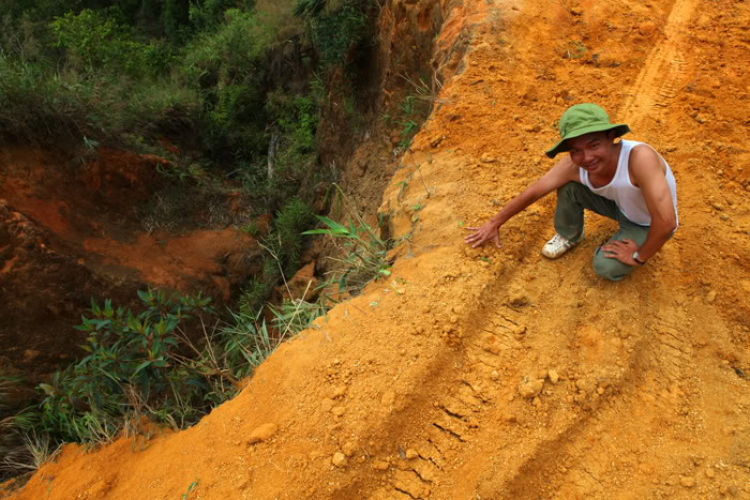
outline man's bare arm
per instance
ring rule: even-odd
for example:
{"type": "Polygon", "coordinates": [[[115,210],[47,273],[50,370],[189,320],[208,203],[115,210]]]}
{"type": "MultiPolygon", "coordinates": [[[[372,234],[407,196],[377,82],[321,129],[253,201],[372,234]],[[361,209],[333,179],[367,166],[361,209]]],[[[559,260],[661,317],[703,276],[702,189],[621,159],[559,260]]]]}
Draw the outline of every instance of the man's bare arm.
{"type": "Polygon", "coordinates": [[[669,239],[672,233],[677,227],[677,220],[672,197],[658,153],[649,147],[641,147],[633,150],[631,154],[632,167],[631,171],[634,179],[642,191],[647,208],[651,216],[651,224],[646,240],[638,250],[640,259],[644,261],[655,255],[669,239]]]}
{"type": "Polygon", "coordinates": [[[632,256],[637,249],[640,261],[644,262],[656,254],[669,239],[672,233],[677,228],[677,219],[671,194],[666,179],[665,173],[660,156],[654,150],[647,146],[639,146],[633,149],[630,158],[630,172],[635,183],[641,190],[648,210],[652,219],[646,239],[639,249],[633,240],[614,241],[604,245],[602,249],[608,257],[615,258],[628,265],[637,265],[632,256]]]}
{"type": "Polygon", "coordinates": [[[570,159],[567,154],[543,176],[509,202],[489,221],[481,226],[466,228],[475,232],[465,238],[465,242],[473,247],[477,247],[490,240],[494,241],[495,245],[499,247],[498,229],[514,216],[535,202],[571,181],[580,182],[578,168],[570,159]]]}

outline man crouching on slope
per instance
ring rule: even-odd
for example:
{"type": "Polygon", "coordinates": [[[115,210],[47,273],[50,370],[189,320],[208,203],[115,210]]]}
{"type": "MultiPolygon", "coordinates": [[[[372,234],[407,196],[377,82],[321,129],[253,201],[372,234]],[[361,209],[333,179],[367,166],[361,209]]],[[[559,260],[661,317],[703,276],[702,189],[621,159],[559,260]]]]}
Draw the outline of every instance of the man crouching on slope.
{"type": "Polygon", "coordinates": [[[499,228],[515,215],[553,191],[557,190],[557,203],[554,218],[555,236],[542,248],[542,255],[555,260],[584,239],[584,208],[618,221],[620,228],[605,245],[595,250],[593,261],[594,272],[612,281],[620,280],[636,267],[644,265],[671,237],[678,225],[675,179],[667,162],[651,147],[641,142],[615,139],[631,131],[626,124],[611,124],[607,113],[599,106],[588,103],[573,106],[564,113],[559,122],[561,140],[546,153],[551,159],[561,152],[570,152],[542,177],[513,199],[489,221],[480,227],[467,228],[475,231],[464,240],[474,248],[492,239],[499,248],[499,228]]]}

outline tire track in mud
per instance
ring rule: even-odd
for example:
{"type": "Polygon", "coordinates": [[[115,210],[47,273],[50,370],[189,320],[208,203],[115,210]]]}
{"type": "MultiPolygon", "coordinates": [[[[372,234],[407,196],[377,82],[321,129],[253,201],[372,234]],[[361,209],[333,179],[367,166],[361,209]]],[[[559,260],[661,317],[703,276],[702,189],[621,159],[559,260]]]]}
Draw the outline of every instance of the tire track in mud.
{"type": "MultiPolygon", "coordinates": [[[[375,489],[371,499],[404,498],[451,498],[454,482],[465,481],[463,491],[476,488],[483,498],[539,498],[541,485],[562,484],[575,467],[563,472],[549,465],[566,456],[580,463],[581,440],[591,433],[591,421],[601,422],[605,405],[617,418],[633,404],[622,399],[621,393],[631,392],[634,381],[640,377],[643,357],[654,357],[665,363],[669,379],[679,378],[685,369],[673,330],[668,327],[654,347],[648,339],[650,327],[644,321],[630,327],[637,339],[631,347],[627,367],[598,387],[602,394],[589,394],[571,384],[567,391],[582,399],[566,409],[574,414],[565,421],[560,412],[547,417],[558,422],[538,435],[535,445],[511,446],[496,454],[495,460],[479,466],[480,473],[471,478],[457,478],[455,464],[471,461],[471,455],[486,456],[492,452],[493,444],[504,440],[519,443],[523,440],[523,431],[514,424],[510,428],[496,429],[486,423],[507,421],[507,405],[496,405],[497,401],[516,398],[518,381],[534,362],[526,359],[514,329],[524,325],[524,315],[507,308],[507,301],[490,301],[490,309],[505,311],[495,316],[472,313],[472,334],[463,339],[464,351],[443,357],[429,369],[429,385],[423,389],[420,402],[398,421],[420,422],[390,433],[389,438],[399,444],[396,459],[388,464],[387,485],[375,489]],[[479,376],[472,369],[478,362],[490,368],[479,376]],[[515,454],[514,449],[525,448],[523,454],[515,454]],[[497,465],[501,463],[506,467],[499,472],[497,465]],[[445,371],[447,366],[459,368],[445,371]],[[499,377],[504,383],[494,383],[499,377]]],[[[656,119],[682,86],[687,73],[681,47],[683,33],[694,6],[692,1],[678,0],[673,7],[665,32],[666,41],[652,50],[624,105],[629,123],[638,123],[647,117],[656,119]]],[[[370,477],[338,491],[335,498],[345,498],[378,481],[370,477]]],[[[533,320],[549,343],[556,327],[544,329],[543,324],[557,325],[559,319],[552,316],[533,320]]],[[[602,490],[591,465],[577,467],[593,486],[586,488],[590,493],[602,490]]],[[[554,311],[569,305],[561,301],[554,305],[548,304],[545,309],[554,311]]],[[[560,349],[566,348],[563,341],[558,341],[560,349]]],[[[607,300],[601,300],[598,307],[604,307],[607,300]]],[[[506,274],[504,280],[513,279],[506,274]]]]}
{"type": "MultiPolygon", "coordinates": [[[[696,370],[692,363],[694,352],[677,326],[687,323],[686,313],[677,307],[664,310],[657,304],[667,301],[665,296],[650,307],[643,299],[639,308],[646,319],[638,326],[633,345],[629,352],[628,367],[613,386],[613,391],[601,400],[597,408],[581,417],[551,441],[542,447],[525,462],[500,498],[528,499],[555,498],[560,494],[576,497],[607,499],[634,488],[634,475],[650,470],[648,466],[639,467],[645,460],[632,458],[660,452],[656,437],[662,429],[654,422],[662,418],[662,412],[671,410],[690,388],[696,370]],[[643,432],[644,425],[653,425],[653,433],[643,432]],[[633,420],[637,415],[638,425],[633,425],[633,420]]],[[[650,483],[638,485],[644,490],[641,498],[645,498],[653,487],[650,483]]],[[[694,423],[700,418],[692,414],[689,419],[694,423]]],[[[659,457],[663,466],[667,457],[659,457]]]]}
{"type": "Polygon", "coordinates": [[[452,465],[465,450],[479,441],[478,432],[481,420],[495,404],[499,396],[508,389],[500,380],[515,380],[517,376],[515,367],[522,350],[518,337],[525,329],[521,320],[522,312],[510,307],[505,299],[498,301],[504,282],[515,280],[520,267],[511,271],[498,274],[494,282],[484,289],[474,307],[462,314],[457,328],[447,333],[444,353],[433,360],[420,380],[423,385],[415,390],[419,395],[408,408],[384,423],[381,430],[374,433],[381,438],[385,435],[394,448],[391,456],[373,464],[374,473],[361,471],[353,482],[334,492],[332,498],[351,499],[367,491],[371,500],[440,498],[450,498],[434,494],[437,490],[453,482],[452,465]],[[466,333],[459,334],[458,327],[466,333]]]}
{"type": "MultiPolygon", "coordinates": [[[[565,486],[584,496],[603,498],[617,486],[598,463],[604,453],[590,457],[590,443],[601,438],[603,429],[622,426],[623,417],[644,404],[635,387],[643,378],[659,381],[655,391],[675,396],[679,392],[678,381],[690,379],[695,370],[690,365],[692,350],[678,327],[685,318],[672,312],[660,314],[658,305],[649,307],[642,296],[640,310],[649,311],[644,318],[677,317],[681,320],[642,320],[629,326],[630,347],[617,353],[626,359],[624,369],[616,371],[614,363],[607,366],[618,374],[596,388],[602,394],[588,394],[571,383],[567,391],[583,399],[566,408],[574,414],[566,422],[556,415],[546,417],[560,422],[542,431],[534,445],[516,446],[516,450],[525,448],[523,456],[514,456],[514,446],[497,454],[494,463],[484,465],[481,477],[476,477],[475,487],[482,498],[507,498],[522,499],[551,498],[565,486]],[[495,466],[503,462],[504,468],[495,466]]],[[[652,49],[622,108],[625,122],[642,129],[646,121],[657,122],[689,78],[691,65],[685,45],[686,30],[695,7],[694,0],[676,0],[664,31],[665,40],[652,49]]],[[[452,445],[461,448],[459,462],[472,460],[465,455],[474,454],[489,456],[493,448],[485,445],[482,451],[467,445],[467,440],[476,443],[495,443],[505,439],[521,440],[519,428],[487,429],[486,423],[502,421],[506,407],[461,404],[446,398],[439,405],[446,415],[429,418],[434,428],[427,440],[427,452],[417,448],[417,459],[434,463],[435,449],[443,456],[444,449],[452,449],[441,440],[456,440],[452,445]]],[[[443,459],[440,467],[432,467],[427,477],[414,469],[411,476],[404,474],[395,476],[391,491],[382,490],[377,498],[392,498],[394,493],[404,494],[404,498],[433,498],[430,491],[435,491],[435,498],[450,498],[450,486],[437,478],[448,475],[443,459]],[[419,479],[417,483],[408,481],[410,477],[419,479]]],[[[503,359],[500,365],[517,364],[513,373],[502,373],[505,379],[517,381],[530,362],[521,354],[513,359],[503,359]]],[[[627,429],[634,453],[649,446],[631,429],[627,429]]],[[[513,400],[517,386],[511,382],[495,391],[494,398],[501,394],[513,400]]],[[[535,324],[541,328],[544,323],[555,324],[554,317],[536,318],[535,324]]],[[[479,346],[480,336],[467,349],[467,360],[479,346]]],[[[567,306],[562,300],[554,305],[548,304],[547,310],[558,310],[567,306]]],[[[607,307],[607,300],[598,300],[593,309],[607,307]]],[[[629,476],[625,468],[615,473],[624,477],[629,476]]],[[[517,322],[525,321],[523,317],[516,317],[517,322]]]]}
{"type": "MultiPolygon", "coordinates": [[[[588,498],[609,498],[619,488],[613,471],[601,466],[603,453],[592,453],[591,443],[600,440],[605,430],[624,426],[623,416],[633,414],[634,409],[650,402],[641,400],[635,386],[644,379],[659,381],[659,391],[674,397],[681,391],[676,382],[690,379],[696,370],[690,365],[693,355],[692,350],[679,326],[685,324],[685,315],[671,310],[664,315],[657,304],[670,302],[666,297],[650,306],[642,296],[640,310],[646,312],[644,318],[652,318],[629,326],[636,340],[628,350],[626,371],[613,382],[612,391],[598,401],[598,407],[591,412],[582,414],[554,432],[538,445],[505,481],[490,481],[484,486],[482,498],[503,498],[526,499],[555,498],[561,492],[588,498]]],[[[658,122],[674,98],[690,77],[691,63],[686,59],[685,34],[695,6],[694,0],[676,0],[664,31],[665,41],[653,48],[618,115],[633,128],[642,128],[648,122],[658,122]]],[[[633,429],[626,429],[632,432],[626,440],[635,450],[649,447],[633,429]]],[[[623,469],[616,472],[622,476],[629,476],[623,469]]],[[[597,307],[606,307],[606,301],[601,301],[597,307]]]]}
{"type": "Polygon", "coordinates": [[[635,129],[647,118],[652,121],[658,120],[680,90],[689,80],[690,74],[688,70],[691,65],[688,61],[689,48],[685,46],[686,33],[696,4],[695,0],[675,0],[664,30],[664,41],[653,48],[647,58],[644,66],[628,93],[628,97],[622,106],[618,115],[635,129]]]}
{"type": "MultiPolygon", "coordinates": [[[[623,305],[606,316],[591,318],[588,310],[576,307],[572,313],[556,320],[552,317],[539,318],[535,326],[541,330],[529,352],[548,350],[555,353],[554,363],[566,375],[553,385],[548,379],[540,396],[542,403],[525,404],[521,411],[527,414],[526,419],[535,419],[539,429],[531,436],[523,434],[523,429],[513,427],[505,432],[521,433],[516,446],[504,452],[505,456],[487,469],[477,486],[477,493],[480,498],[517,499],[554,497],[555,488],[550,487],[563,470],[574,468],[568,461],[570,444],[580,444],[592,423],[597,422],[600,410],[620,396],[636,377],[635,363],[622,363],[619,358],[636,359],[643,348],[648,325],[641,321],[633,322],[628,307],[623,305]]],[[[570,309],[571,305],[562,298],[544,306],[556,311],[570,309]]],[[[605,308],[613,299],[614,294],[591,301],[594,309],[605,308]]],[[[498,441],[498,436],[485,436],[489,442],[498,441]]],[[[526,362],[533,365],[536,361],[532,358],[526,362]]]]}

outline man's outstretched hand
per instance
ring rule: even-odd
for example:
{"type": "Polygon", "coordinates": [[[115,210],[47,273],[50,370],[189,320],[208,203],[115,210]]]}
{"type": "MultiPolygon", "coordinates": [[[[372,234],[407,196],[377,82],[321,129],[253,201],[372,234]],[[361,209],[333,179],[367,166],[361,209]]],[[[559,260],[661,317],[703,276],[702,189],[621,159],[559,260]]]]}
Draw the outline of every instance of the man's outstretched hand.
{"type": "Polygon", "coordinates": [[[497,248],[501,247],[498,230],[499,228],[496,224],[491,221],[479,227],[467,227],[466,229],[474,232],[465,238],[465,242],[475,248],[482,245],[487,241],[492,240],[497,248]]]}

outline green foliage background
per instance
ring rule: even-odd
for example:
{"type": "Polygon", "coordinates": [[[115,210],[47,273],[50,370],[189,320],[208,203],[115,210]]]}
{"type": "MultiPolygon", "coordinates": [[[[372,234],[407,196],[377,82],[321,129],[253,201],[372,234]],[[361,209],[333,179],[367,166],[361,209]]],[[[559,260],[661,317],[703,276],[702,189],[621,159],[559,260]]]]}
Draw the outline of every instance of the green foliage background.
{"type": "MultiPolygon", "coordinates": [[[[312,91],[312,82],[335,66],[349,62],[346,55],[368,39],[367,18],[372,0],[347,0],[333,7],[318,1],[315,9],[284,2],[259,8],[248,0],[109,0],[29,0],[25,2],[5,2],[0,5],[0,103],[0,135],[14,141],[57,142],[63,135],[134,147],[155,144],[160,135],[169,137],[216,172],[261,177],[273,135],[283,135],[283,152],[292,149],[297,165],[310,166],[298,155],[314,153],[319,101],[312,91]]],[[[279,167],[294,170],[288,161],[279,167]]],[[[268,207],[271,213],[281,206],[268,207]]]]}
{"type": "MultiPolygon", "coordinates": [[[[258,236],[268,251],[261,273],[245,285],[237,312],[216,313],[205,298],[170,296],[156,291],[140,292],[141,310],[127,310],[95,301],[79,328],[88,334],[85,356],[40,387],[40,404],[8,418],[0,411],[0,424],[14,440],[0,442],[0,478],[18,471],[19,461],[5,461],[3,457],[23,455],[6,449],[25,435],[27,444],[69,441],[106,442],[141,414],[177,427],[189,425],[237,391],[237,383],[273,350],[274,340],[259,312],[283,276],[291,276],[299,266],[303,233],[317,222],[311,210],[316,184],[328,181],[317,159],[316,135],[329,77],[337,67],[356,64],[362,47],[371,44],[376,1],[367,0],[267,2],[262,9],[252,0],[29,0],[0,3],[0,139],[10,142],[91,151],[99,144],[168,156],[176,171],[164,172],[179,182],[197,180],[209,187],[229,182],[241,186],[252,200],[256,214],[275,214],[269,232],[258,236]],[[179,153],[168,153],[161,145],[164,138],[178,146],[179,153]]],[[[279,330],[300,329],[326,310],[323,306],[285,302],[274,320],[279,330]]],[[[370,266],[382,274],[387,263],[370,266]]],[[[352,225],[353,237],[363,242],[352,225]]]]}
{"type": "MultiPolygon", "coordinates": [[[[371,25],[377,4],[371,0],[284,0],[257,4],[251,0],[31,0],[0,3],[0,140],[69,148],[90,152],[99,144],[167,156],[174,168],[164,173],[180,181],[195,181],[209,188],[229,181],[242,186],[256,214],[276,214],[272,234],[266,236],[285,273],[293,273],[300,257],[300,234],[315,221],[300,214],[315,203],[315,186],[331,181],[331,169],[322,168],[317,158],[316,134],[328,78],[334,68],[357,63],[358,47],[372,43],[371,25]],[[177,155],[163,150],[163,138],[179,147],[177,155]]],[[[262,276],[247,285],[253,294],[264,300],[279,279],[271,261],[262,276]]]]}

